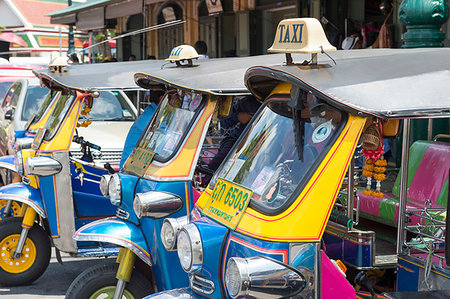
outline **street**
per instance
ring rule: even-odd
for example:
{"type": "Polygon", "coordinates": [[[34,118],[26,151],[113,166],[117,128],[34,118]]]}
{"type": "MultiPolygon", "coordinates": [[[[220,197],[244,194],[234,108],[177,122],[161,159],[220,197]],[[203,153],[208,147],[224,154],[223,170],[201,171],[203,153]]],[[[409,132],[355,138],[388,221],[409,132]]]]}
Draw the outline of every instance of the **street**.
{"type": "MultiPolygon", "coordinates": [[[[54,299],[59,298],[64,298],[66,291],[72,282],[81,272],[97,263],[105,262],[105,258],[84,258],[72,257],[65,253],[61,253],[63,261],[62,265],[57,262],[53,248],[51,261],[49,266],[42,276],[30,285],[23,286],[9,287],[0,286],[0,298],[11,299],[46,298],[50,298],[54,299]]],[[[115,260],[111,257],[108,261],[112,262],[115,260]]]]}

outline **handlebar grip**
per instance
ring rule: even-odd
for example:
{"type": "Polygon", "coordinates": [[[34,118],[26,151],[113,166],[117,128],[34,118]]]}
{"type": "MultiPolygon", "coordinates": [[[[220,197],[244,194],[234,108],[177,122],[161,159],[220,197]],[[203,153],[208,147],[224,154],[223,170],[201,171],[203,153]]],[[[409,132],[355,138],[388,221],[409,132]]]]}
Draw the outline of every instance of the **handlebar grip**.
{"type": "Polygon", "coordinates": [[[72,141],[80,144],[91,148],[97,150],[101,151],[101,147],[90,142],[84,140],[83,137],[74,136],[72,141]]]}
{"type": "Polygon", "coordinates": [[[349,228],[352,227],[353,223],[353,220],[349,218],[345,215],[343,215],[333,211],[330,216],[330,220],[334,221],[339,224],[343,225],[349,228]]]}
{"type": "Polygon", "coordinates": [[[91,143],[87,141],[86,141],[83,143],[87,146],[93,148],[91,149],[99,150],[100,152],[101,148],[101,147],[92,143],[91,143]]]}

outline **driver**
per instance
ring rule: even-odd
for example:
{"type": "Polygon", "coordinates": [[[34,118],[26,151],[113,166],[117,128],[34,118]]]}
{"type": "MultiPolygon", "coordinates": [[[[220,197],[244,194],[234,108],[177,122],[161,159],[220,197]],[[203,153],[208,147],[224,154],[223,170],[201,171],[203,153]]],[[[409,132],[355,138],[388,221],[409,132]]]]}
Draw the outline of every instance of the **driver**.
{"type": "Polygon", "coordinates": [[[221,124],[224,131],[224,137],[220,144],[218,152],[211,160],[208,164],[208,168],[215,171],[224,159],[251,119],[261,105],[254,96],[245,96],[237,101],[233,106],[230,116],[221,120],[221,124]]]}

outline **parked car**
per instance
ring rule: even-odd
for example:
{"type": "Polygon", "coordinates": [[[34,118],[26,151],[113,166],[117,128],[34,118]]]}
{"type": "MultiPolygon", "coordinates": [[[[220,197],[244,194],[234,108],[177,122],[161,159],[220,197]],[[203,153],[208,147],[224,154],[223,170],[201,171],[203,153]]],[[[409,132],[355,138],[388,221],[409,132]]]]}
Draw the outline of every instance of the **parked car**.
{"type": "Polygon", "coordinates": [[[13,146],[16,136],[16,132],[18,132],[19,137],[22,137],[25,125],[28,121],[44,102],[46,98],[51,96],[49,88],[41,87],[37,78],[29,78],[27,79],[20,79],[11,85],[1,103],[0,110],[0,155],[14,155],[13,146]]]}
{"type": "Polygon", "coordinates": [[[11,84],[13,84],[17,79],[24,78],[34,78],[32,71],[41,68],[38,66],[30,66],[6,64],[1,63],[0,66],[0,99],[3,99],[11,84]]]}

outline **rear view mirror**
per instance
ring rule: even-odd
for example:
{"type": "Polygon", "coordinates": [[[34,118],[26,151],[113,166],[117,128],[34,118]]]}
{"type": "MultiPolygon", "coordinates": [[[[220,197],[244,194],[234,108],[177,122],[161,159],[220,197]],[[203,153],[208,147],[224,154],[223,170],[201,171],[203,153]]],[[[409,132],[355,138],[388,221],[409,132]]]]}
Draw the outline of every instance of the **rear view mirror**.
{"type": "Polygon", "coordinates": [[[7,120],[13,120],[14,116],[15,109],[11,107],[8,107],[5,112],[4,118],[7,120]]]}

